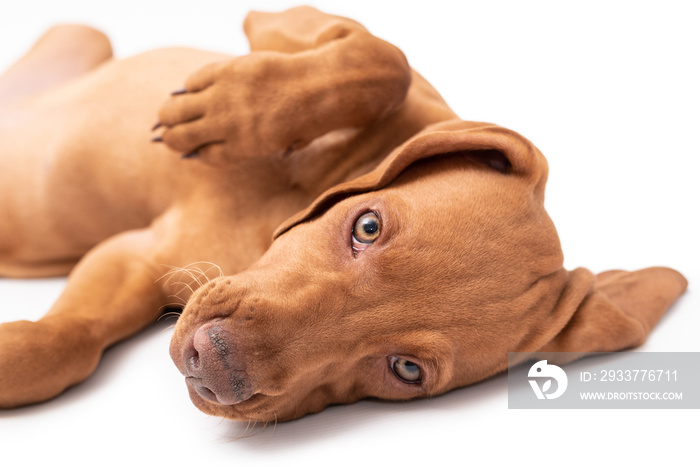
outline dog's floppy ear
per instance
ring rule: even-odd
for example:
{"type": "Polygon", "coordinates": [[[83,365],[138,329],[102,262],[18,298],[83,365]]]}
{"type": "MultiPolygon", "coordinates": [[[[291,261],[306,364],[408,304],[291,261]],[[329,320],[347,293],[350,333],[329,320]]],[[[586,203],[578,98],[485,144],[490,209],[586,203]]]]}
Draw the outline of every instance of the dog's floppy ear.
{"type": "Polygon", "coordinates": [[[537,337],[530,343],[528,351],[555,352],[599,352],[616,351],[641,345],[664,313],[687,287],[687,280],[674,269],[655,267],[631,272],[619,271],[610,271],[595,275],[583,268],[570,271],[567,283],[550,317],[549,324],[540,323],[542,333],[532,333],[537,337]]]}
{"type": "Polygon", "coordinates": [[[431,157],[460,154],[482,161],[498,171],[520,177],[531,185],[535,197],[539,202],[543,201],[548,169],[546,160],[535,146],[519,134],[493,124],[455,120],[436,124],[428,127],[391,152],[377,167],[368,173],[353,180],[336,185],[322,194],[307,208],[284,222],[275,232],[273,238],[277,237],[297,224],[304,222],[322,213],[335,203],[349,196],[386,187],[412,163],[431,157]]]}

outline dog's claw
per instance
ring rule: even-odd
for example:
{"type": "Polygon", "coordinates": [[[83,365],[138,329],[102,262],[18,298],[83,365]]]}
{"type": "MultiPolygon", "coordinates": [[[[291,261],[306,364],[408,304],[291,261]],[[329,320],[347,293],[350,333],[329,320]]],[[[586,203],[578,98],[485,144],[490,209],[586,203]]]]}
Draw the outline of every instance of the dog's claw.
{"type": "Polygon", "coordinates": [[[156,130],[162,126],[162,123],[161,122],[157,122],[151,129],[151,131],[155,131],[156,130]]]}
{"type": "Polygon", "coordinates": [[[184,87],[179,89],[178,89],[172,92],[171,91],[171,96],[174,96],[183,94],[187,93],[187,91],[184,87]]]}
{"type": "Polygon", "coordinates": [[[189,153],[183,155],[181,158],[184,159],[190,159],[199,157],[199,155],[197,151],[189,153]]]}
{"type": "Polygon", "coordinates": [[[158,136],[153,138],[152,137],[151,142],[163,142],[163,140],[162,136],[158,136]]]}

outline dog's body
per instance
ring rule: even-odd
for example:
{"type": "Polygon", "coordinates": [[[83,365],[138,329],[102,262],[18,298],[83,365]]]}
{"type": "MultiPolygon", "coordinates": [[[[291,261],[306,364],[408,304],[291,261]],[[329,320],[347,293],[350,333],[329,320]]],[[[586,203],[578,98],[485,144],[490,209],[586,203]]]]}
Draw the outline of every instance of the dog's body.
{"type": "Polygon", "coordinates": [[[160,50],[119,61],[109,59],[108,44],[85,59],[89,73],[7,103],[0,117],[0,219],[0,275],[23,277],[71,274],[65,292],[43,320],[0,325],[0,408],[48,400],[92,373],[103,350],[155,321],[167,306],[187,304],[173,338],[171,356],[188,381],[193,402],[206,412],[253,420],[288,419],[368,396],[401,399],[437,394],[487,377],[505,368],[507,351],[611,351],[641,343],[663,312],[685,290],[686,282],[676,271],[656,268],[629,274],[613,272],[594,277],[588,270],[564,271],[557,234],[543,207],[547,162],[527,140],[495,125],[461,122],[429,84],[409,68],[401,52],[351,21],[303,7],[280,14],[251,14],[245,24],[253,54],[238,58],[187,49],[160,50]],[[148,130],[158,118],[160,128],[153,143],[148,130]],[[186,80],[185,91],[166,97],[186,80]]]}

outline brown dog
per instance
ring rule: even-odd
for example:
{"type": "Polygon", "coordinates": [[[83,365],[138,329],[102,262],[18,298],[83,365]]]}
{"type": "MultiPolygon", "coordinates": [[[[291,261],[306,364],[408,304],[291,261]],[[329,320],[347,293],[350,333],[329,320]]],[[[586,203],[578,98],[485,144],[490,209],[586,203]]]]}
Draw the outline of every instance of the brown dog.
{"type": "Polygon", "coordinates": [[[3,162],[0,174],[0,275],[26,277],[71,273],[66,290],[48,314],[38,322],[19,322],[0,325],[0,407],[13,407],[49,399],[92,373],[104,349],[153,322],[172,302],[186,303],[172,341],[171,356],[186,378],[193,402],[206,413],[247,420],[286,420],[366,397],[405,399],[435,395],[485,378],[507,368],[507,351],[613,351],[641,344],[661,315],[686,288],[686,280],[672,269],[654,268],[631,273],[612,271],[596,276],[586,270],[565,271],[556,231],[542,205],[548,165],[537,149],[520,135],[494,125],[460,121],[426,81],[410,69],[401,52],[352,21],[302,7],[279,14],[252,13],[244,23],[253,53],[236,58],[193,50],[159,50],[121,61],[112,60],[108,41],[96,31],[73,26],[52,30],[0,80],[0,152],[3,162]],[[162,130],[151,144],[147,132],[156,117],[162,130]],[[186,86],[161,105],[166,95],[185,81],[186,86]],[[40,144],[25,144],[39,134],[40,144]]]}

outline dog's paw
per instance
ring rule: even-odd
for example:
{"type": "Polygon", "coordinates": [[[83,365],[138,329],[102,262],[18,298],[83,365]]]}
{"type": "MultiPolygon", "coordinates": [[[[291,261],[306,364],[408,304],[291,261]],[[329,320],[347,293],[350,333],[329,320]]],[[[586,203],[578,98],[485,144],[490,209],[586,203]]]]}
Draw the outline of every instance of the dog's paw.
{"type": "Polygon", "coordinates": [[[79,328],[60,323],[48,321],[30,322],[26,320],[0,324],[0,408],[6,409],[43,401],[53,398],[69,387],[85,379],[96,368],[101,352],[100,347],[89,337],[89,333],[79,328]]]}
{"type": "Polygon", "coordinates": [[[160,108],[158,128],[162,127],[162,134],[153,140],[163,142],[186,157],[198,157],[207,162],[218,164],[246,158],[280,154],[297,141],[291,134],[295,118],[293,81],[286,69],[289,60],[283,54],[268,52],[258,52],[221,63],[210,64],[189,77],[183,89],[175,92],[160,108]]]}

